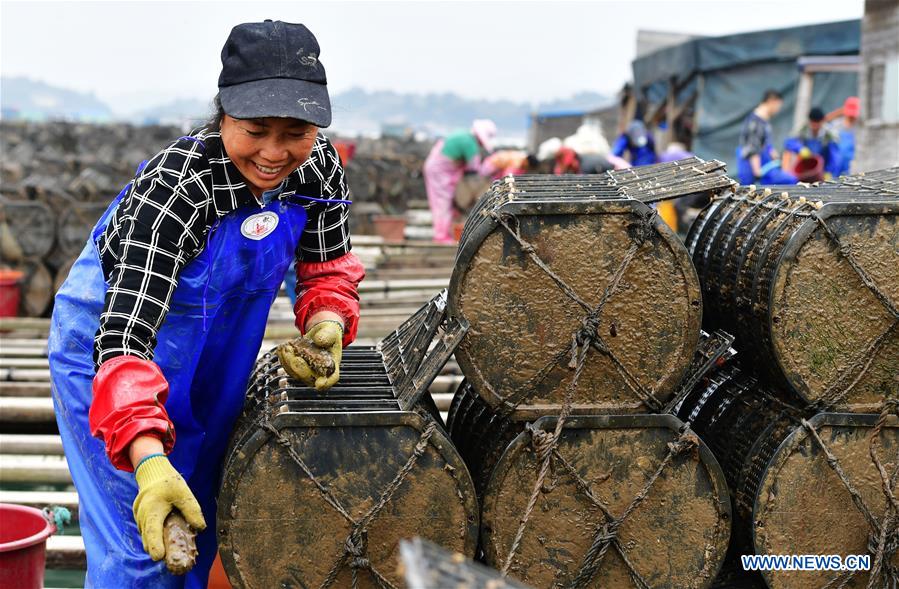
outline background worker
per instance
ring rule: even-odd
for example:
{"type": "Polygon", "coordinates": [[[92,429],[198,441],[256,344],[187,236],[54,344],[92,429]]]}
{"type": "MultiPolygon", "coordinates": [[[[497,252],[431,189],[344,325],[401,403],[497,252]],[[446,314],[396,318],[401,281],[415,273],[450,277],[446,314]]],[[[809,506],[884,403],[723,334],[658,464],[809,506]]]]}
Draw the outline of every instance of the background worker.
{"type": "Polygon", "coordinates": [[[603,133],[601,126],[598,122],[592,121],[581,124],[574,133],[563,140],[563,148],[557,155],[557,167],[565,173],[596,174],[603,173],[611,170],[627,168],[631,166],[626,160],[611,153],[611,148],[603,133]],[[569,152],[565,152],[566,148],[574,151],[574,158],[569,152]]]}
{"type": "Polygon", "coordinates": [[[622,157],[628,156],[631,166],[651,165],[657,162],[654,140],[642,120],[634,119],[628,126],[627,130],[618,137],[612,147],[611,153],[615,156],[622,157]]]}
{"type": "MultiPolygon", "coordinates": [[[[268,21],[235,26],[224,47],[215,118],[203,129],[177,139],[149,160],[103,214],[55,299],[48,346],[54,407],[67,461],[78,493],[81,528],[87,556],[87,586],[101,588],[204,588],[216,552],[215,509],[224,453],[234,424],[244,404],[246,386],[262,340],[269,311],[290,263],[295,260],[300,292],[295,308],[297,328],[317,347],[328,350],[338,362],[343,348],[354,340],[359,313],[357,285],[364,275],[363,265],[350,251],[347,190],[337,151],[318,130],[332,122],[326,77],[315,36],[303,25],[268,21]],[[163,521],[176,508],[197,531],[198,562],[185,576],[170,575],[164,564],[163,521]]],[[[323,390],[338,381],[339,370],[330,378],[309,372],[306,384],[323,390]]]]}
{"type": "Polygon", "coordinates": [[[672,141],[668,145],[663,153],[659,157],[659,162],[664,163],[671,162],[692,157],[694,157],[694,154],[688,150],[683,142],[677,141],[672,141]]]}
{"type": "Polygon", "coordinates": [[[809,112],[807,121],[796,133],[785,141],[782,163],[782,169],[795,175],[803,181],[816,181],[839,176],[842,165],[842,160],[838,136],[824,124],[825,115],[822,109],[814,106],[809,112]],[[806,163],[802,160],[813,160],[814,164],[806,163]]]}
{"type": "Polygon", "coordinates": [[[538,147],[537,157],[538,163],[552,159],[552,170],[555,175],[570,174],[598,174],[613,170],[629,168],[630,164],[623,158],[613,155],[600,125],[595,122],[587,122],[579,126],[575,133],[562,140],[552,138],[545,141],[538,147]]]}
{"type": "MultiPolygon", "coordinates": [[[[666,202],[672,203],[676,218],[676,222],[669,222],[669,218],[665,218],[664,211],[660,210],[661,214],[673,229],[683,234],[690,226],[699,213],[709,202],[709,195],[705,193],[699,193],[667,201],[659,202],[660,207],[666,202]]],[[[666,163],[693,157],[693,153],[688,150],[682,141],[671,141],[659,158],[660,163],[666,163]]]]}
{"type": "Polygon", "coordinates": [[[495,122],[485,119],[474,120],[470,131],[459,131],[437,141],[423,165],[423,173],[429,205],[432,214],[433,242],[449,244],[455,243],[451,233],[454,213],[453,200],[456,188],[467,169],[480,172],[482,155],[493,151],[497,130],[495,122]]]}
{"type": "Polygon", "coordinates": [[[831,118],[837,118],[837,120],[830,123],[829,128],[838,138],[840,154],[840,164],[838,176],[851,173],[851,169],[855,153],[855,135],[860,113],[860,99],[854,95],[846,98],[843,105],[833,113],[831,118]]]}
{"type": "Polygon", "coordinates": [[[744,120],[740,133],[736,150],[737,164],[737,179],[742,184],[794,184],[798,181],[793,174],[782,170],[777,152],[773,147],[770,121],[781,109],[783,105],[782,95],[777,90],[769,89],[764,92],[761,102],[756,107],[744,120]]]}
{"type": "Polygon", "coordinates": [[[526,151],[518,150],[497,150],[485,158],[480,171],[486,176],[493,180],[499,179],[511,175],[518,175],[528,173],[536,167],[537,162],[535,156],[529,155],[526,151]]]}

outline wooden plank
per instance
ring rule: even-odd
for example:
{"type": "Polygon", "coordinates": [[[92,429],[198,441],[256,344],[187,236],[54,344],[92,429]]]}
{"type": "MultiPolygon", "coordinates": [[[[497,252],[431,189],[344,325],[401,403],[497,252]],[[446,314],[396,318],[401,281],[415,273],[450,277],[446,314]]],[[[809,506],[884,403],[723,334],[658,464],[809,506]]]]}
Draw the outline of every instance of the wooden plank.
{"type": "Polygon", "coordinates": [[[380,280],[364,281],[360,283],[358,289],[361,298],[365,293],[376,292],[383,292],[409,290],[413,290],[432,289],[435,293],[440,290],[448,286],[448,279],[406,279],[402,280],[380,280]]]}
{"type": "Polygon", "coordinates": [[[354,234],[352,237],[352,244],[354,247],[354,251],[357,246],[381,246],[384,242],[383,238],[377,235],[359,234],[354,234]]]}
{"type": "Polygon", "coordinates": [[[35,368],[48,366],[46,358],[35,358],[13,357],[9,357],[4,349],[3,356],[0,356],[0,368],[35,368]]]}
{"type": "Polygon", "coordinates": [[[0,381],[28,381],[49,382],[50,378],[49,369],[19,368],[0,368],[0,381]]]}
{"type": "Polygon", "coordinates": [[[4,483],[51,484],[71,484],[72,480],[64,457],[57,457],[22,455],[0,454],[0,480],[4,483]]]}
{"type": "Polygon", "coordinates": [[[38,358],[47,356],[47,350],[46,346],[42,347],[22,348],[24,347],[10,348],[1,340],[0,340],[0,352],[4,358],[38,358]]]}
{"type": "Polygon", "coordinates": [[[67,508],[70,512],[72,516],[73,522],[77,521],[79,506],[77,493],[73,491],[48,492],[46,491],[18,491],[0,490],[0,503],[8,503],[27,506],[42,509],[45,507],[58,506],[67,508]]]}
{"type": "Polygon", "coordinates": [[[454,394],[452,393],[437,393],[432,395],[432,396],[439,411],[448,411],[452,401],[454,394]]]}
{"type": "MultiPolygon", "coordinates": [[[[357,337],[355,341],[351,345],[358,347],[367,347],[376,346],[380,340],[372,338],[361,338],[357,337]]],[[[262,343],[260,351],[263,353],[280,344],[283,340],[271,340],[265,339],[262,343]]],[[[299,332],[297,332],[295,337],[299,337],[299,332]]]]}
{"type": "Polygon", "coordinates": [[[409,318],[419,310],[421,306],[405,306],[398,305],[387,308],[368,308],[360,310],[360,319],[383,318],[393,319],[398,317],[404,320],[409,318]]]}
{"type": "Polygon", "coordinates": [[[9,454],[32,455],[63,455],[63,448],[60,436],[56,435],[22,434],[4,434],[0,433],[0,453],[9,454]]]}
{"type": "MultiPolygon", "coordinates": [[[[47,358],[32,358],[19,360],[0,356],[0,379],[6,378],[16,382],[27,381],[48,383],[50,381],[49,364],[47,358]]],[[[414,311],[401,315],[395,315],[384,312],[372,316],[364,310],[360,320],[357,340],[367,340],[369,345],[374,345],[412,315],[414,311]]],[[[298,337],[299,333],[294,324],[294,315],[288,311],[281,314],[272,314],[269,319],[265,339],[270,341],[270,344],[264,344],[260,349],[265,351],[287,339],[298,337]]],[[[8,393],[0,389],[0,396],[8,393]]]]}
{"type": "Polygon", "coordinates": [[[0,329],[0,333],[12,333],[18,338],[27,338],[42,339],[46,341],[47,336],[49,332],[49,327],[42,328],[38,326],[38,327],[18,329],[13,332],[0,329]]]}
{"type": "MultiPolygon", "coordinates": [[[[0,396],[44,396],[49,395],[49,385],[47,381],[37,381],[33,382],[21,381],[0,381],[0,396]]],[[[374,346],[383,338],[379,337],[358,337],[353,344],[359,346],[374,346]]],[[[279,344],[284,340],[265,339],[261,344],[259,354],[260,356],[279,344]]],[[[283,321],[281,322],[273,322],[278,328],[291,328],[293,321],[283,321]]],[[[290,337],[297,337],[299,334],[294,327],[294,334],[290,337]]],[[[42,366],[49,366],[45,357],[42,366]]],[[[384,334],[389,333],[392,329],[384,334]]]]}
{"type": "Polygon", "coordinates": [[[47,395],[46,397],[0,397],[0,421],[5,422],[28,423],[42,423],[54,421],[55,417],[52,399],[47,395]]]}
{"type": "Polygon", "coordinates": [[[666,129],[663,135],[663,140],[659,150],[662,151],[674,140],[675,114],[675,110],[677,105],[676,92],[675,88],[677,79],[677,76],[670,76],[668,84],[668,91],[665,106],[666,129]]]}
{"type": "Polygon", "coordinates": [[[54,421],[55,417],[52,400],[49,396],[47,397],[0,397],[0,421],[7,422],[34,423],[54,421]]]}
{"type": "Polygon", "coordinates": [[[0,381],[0,397],[50,397],[50,386],[49,382],[27,382],[5,381],[0,381]]]}
{"type": "Polygon", "coordinates": [[[419,308],[429,301],[436,293],[436,291],[424,291],[420,292],[413,292],[403,293],[399,292],[387,293],[390,296],[379,296],[369,295],[361,304],[361,309],[378,308],[390,308],[399,305],[405,304],[419,308]]]}
{"type": "MultiPolygon", "coordinates": [[[[48,397],[50,393],[50,381],[0,381],[0,397],[48,397]]],[[[375,346],[383,337],[358,337],[353,345],[359,347],[375,346]]],[[[267,339],[262,342],[258,355],[260,357],[285,340],[267,339]]],[[[285,339],[291,339],[299,336],[299,333],[293,325],[276,325],[278,331],[291,332],[285,339]]],[[[459,373],[458,365],[452,358],[444,367],[443,372],[459,373]]],[[[381,335],[387,335],[393,331],[386,331],[381,335]]]]}
{"type": "Polygon", "coordinates": [[[463,379],[462,375],[439,375],[434,380],[429,389],[432,395],[448,394],[452,395],[456,390],[463,379]]]}
{"type": "Polygon", "coordinates": [[[0,317],[0,331],[10,331],[34,329],[45,331],[49,331],[50,322],[50,318],[16,317],[0,317]]]}
{"type": "Polygon", "coordinates": [[[452,266],[434,266],[436,267],[414,268],[385,268],[371,271],[366,273],[366,279],[381,280],[395,280],[412,278],[433,279],[445,279],[448,281],[452,274],[453,269],[452,266]]]}
{"type": "Polygon", "coordinates": [[[400,249],[385,251],[381,260],[379,261],[377,269],[382,269],[387,267],[398,268],[400,267],[393,264],[388,264],[388,262],[396,262],[401,260],[405,262],[404,269],[411,269],[425,267],[453,266],[456,258],[456,253],[455,249],[441,252],[425,253],[420,251],[406,250],[400,249]]]}
{"type": "Polygon", "coordinates": [[[401,242],[394,242],[386,243],[380,236],[368,235],[352,235],[352,243],[354,247],[359,246],[378,246],[382,248],[400,248],[430,250],[434,250],[438,251],[445,250],[455,250],[455,245],[442,244],[412,240],[405,240],[401,242]]]}
{"type": "MultiPolygon", "coordinates": [[[[0,421],[4,422],[31,423],[51,423],[55,421],[55,416],[52,399],[48,397],[0,397],[0,421]]],[[[441,374],[436,377],[429,389],[434,395],[450,395],[445,401],[446,408],[448,408],[451,397],[464,377],[458,374],[441,374]]],[[[3,447],[4,442],[19,444],[25,443],[17,439],[6,439],[5,435],[0,435],[0,449],[5,452],[14,452],[3,447]]],[[[34,450],[23,453],[34,454],[51,453],[34,450]]],[[[36,436],[21,436],[27,438],[36,436]]]]}
{"type": "Polygon", "coordinates": [[[47,338],[30,338],[8,337],[6,334],[0,333],[0,343],[2,343],[2,349],[5,351],[11,348],[26,347],[42,347],[46,348],[47,344],[47,338]]]}
{"type": "MultiPolygon", "coordinates": [[[[361,308],[360,321],[365,321],[381,319],[385,319],[392,320],[399,319],[403,321],[407,319],[420,309],[421,305],[409,306],[402,306],[397,305],[393,306],[380,308],[361,308]]],[[[269,315],[268,322],[286,322],[293,323],[295,319],[295,315],[292,309],[285,307],[273,308],[269,315]]],[[[33,358],[22,358],[26,363],[30,362],[33,358]]],[[[15,362],[12,359],[10,363],[15,362]]]]}
{"type": "MultiPolygon", "coordinates": [[[[282,341],[297,337],[298,333],[296,327],[292,324],[285,323],[283,324],[269,324],[266,328],[264,338],[270,340],[282,341]]],[[[397,322],[389,325],[373,325],[360,322],[358,334],[358,337],[365,338],[381,339],[393,331],[402,321],[397,322]]],[[[2,371],[0,371],[0,379],[2,379],[2,371]]]]}
{"type": "Polygon", "coordinates": [[[811,106],[814,83],[814,74],[806,69],[801,72],[797,86],[792,129],[796,130],[801,129],[806,120],[811,106]]]}
{"type": "Polygon", "coordinates": [[[86,569],[86,555],[82,536],[65,536],[55,535],[49,537],[47,541],[46,563],[46,567],[50,569],[86,569]]]}

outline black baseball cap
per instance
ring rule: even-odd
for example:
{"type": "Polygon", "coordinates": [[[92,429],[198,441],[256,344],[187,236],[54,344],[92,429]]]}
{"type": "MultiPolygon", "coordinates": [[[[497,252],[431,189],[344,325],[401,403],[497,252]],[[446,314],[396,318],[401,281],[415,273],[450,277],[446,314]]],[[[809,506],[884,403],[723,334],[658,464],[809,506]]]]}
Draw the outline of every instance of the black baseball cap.
{"type": "Polygon", "coordinates": [[[267,20],[260,23],[243,23],[233,28],[221,52],[222,68],[218,83],[220,100],[225,113],[238,119],[273,117],[302,119],[319,127],[328,127],[331,122],[331,110],[325,70],[319,59],[320,49],[316,38],[304,25],[267,20]]]}
{"type": "Polygon", "coordinates": [[[813,107],[809,112],[808,119],[813,122],[818,122],[822,121],[825,117],[825,113],[823,111],[820,107],[813,107]]]}

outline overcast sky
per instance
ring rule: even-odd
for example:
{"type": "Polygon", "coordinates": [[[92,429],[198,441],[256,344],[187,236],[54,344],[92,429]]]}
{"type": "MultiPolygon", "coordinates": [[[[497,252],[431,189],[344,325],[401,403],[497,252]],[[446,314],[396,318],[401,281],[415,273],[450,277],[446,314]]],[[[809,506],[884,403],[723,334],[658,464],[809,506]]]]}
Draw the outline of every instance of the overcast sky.
{"type": "Polygon", "coordinates": [[[389,89],[407,92],[455,92],[468,97],[513,99],[537,102],[589,89],[613,95],[629,77],[638,28],[714,35],[862,17],[863,0],[759,0],[542,2],[270,2],[246,0],[238,2],[55,2],[1,0],[0,13],[0,72],[7,76],[20,75],[94,94],[122,113],[180,98],[208,99],[215,93],[221,48],[233,24],[270,19],[305,23],[319,39],[332,93],[357,85],[369,90],[389,89]]]}

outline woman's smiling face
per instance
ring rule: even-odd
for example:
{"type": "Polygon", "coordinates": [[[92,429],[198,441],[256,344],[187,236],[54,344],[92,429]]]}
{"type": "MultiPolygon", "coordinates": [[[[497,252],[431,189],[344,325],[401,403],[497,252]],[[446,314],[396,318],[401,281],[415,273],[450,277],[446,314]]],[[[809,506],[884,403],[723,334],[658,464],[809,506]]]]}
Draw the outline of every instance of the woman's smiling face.
{"type": "Polygon", "coordinates": [[[238,119],[225,115],[221,124],[221,137],[226,153],[241,173],[254,195],[258,197],[265,191],[278,187],[284,179],[310,157],[317,134],[318,128],[310,123],[297,119],[272,117],[257,119],[238,119]]]}

